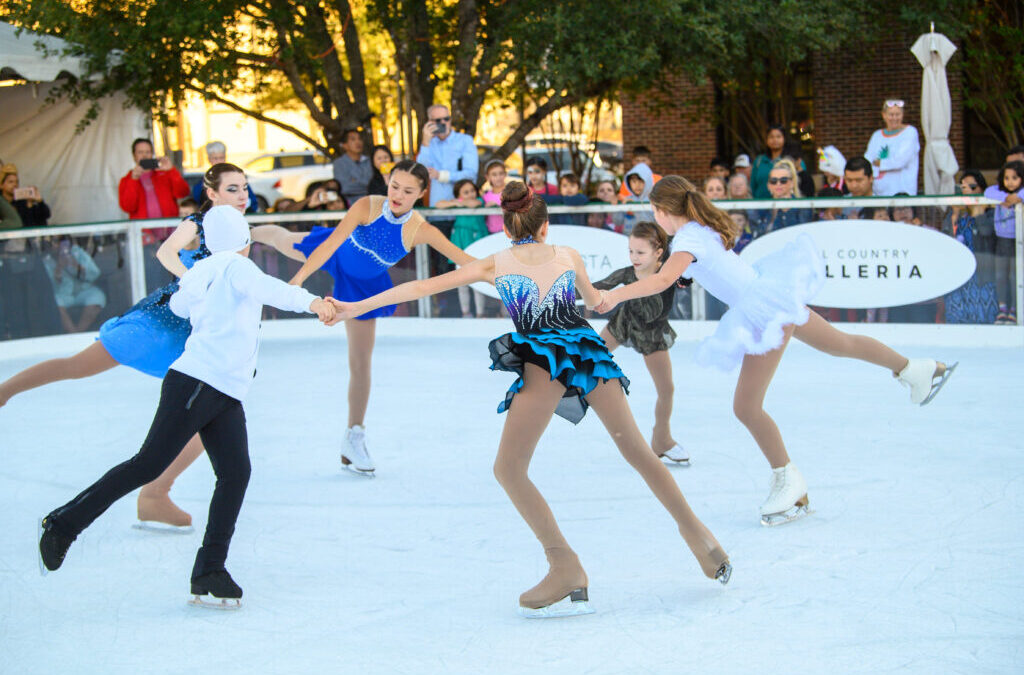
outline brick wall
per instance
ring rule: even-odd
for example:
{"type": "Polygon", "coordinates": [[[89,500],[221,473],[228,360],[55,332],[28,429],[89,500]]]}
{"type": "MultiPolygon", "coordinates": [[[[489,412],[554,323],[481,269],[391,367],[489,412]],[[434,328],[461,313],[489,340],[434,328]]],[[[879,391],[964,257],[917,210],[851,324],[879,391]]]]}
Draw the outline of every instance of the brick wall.
{"type": "MultiPolygon", "coordinates": [[[[621,100],[624,157],[628,168],[631,148],[638,145],[647,145],[653,152],[653,170],[661,175],[680,174],[699,181],[706,175],[709,164],[716,153],[716,140],[715,127],[703,116],[696,114],[694,108],[682,104],[675,100],[652,100],[643,96],[634,98],[623,96],[621,100]]],[[[709,83],[698,86],[683,78],[675,78],[674,87],[687,100],[706,105],[713,104],[715,88],[709,83]]]]}
{"type": "MultiPolygon", "coordinates": [[[[819,146],[834,145],[848,158],[862,154],[872,133],[883,125],[880,115],[882,100],[891,94],[906,101],[904,121],[920,129],[920,100],[922,69],[909,49],[916,37],[889,38],[859,55],[840,53],[812,59],[812,83],[814,98],[815,143],[819,146]]],[[[708,121],[694,120],[691,110],[673,104],[652,111],[642,96],[636,98],[622,97],[623,147],[628,159],[629,148],[639,144],[649,145],[654,153],[655,170],[659,173],[680,173],[698,182],[706,175],[709,162],[717,154],[715,128],[708,121]]],[[[965,152],[963,109],[960,76],[954,72],[948,75],[952,101],[951,143],[958,159],[963,167],[965,152]]],[[[677,88],[681,95],[709,106],[714,102],[714,88],[709,84],[698,86],[679,78],[677,88]]],[[[807,156],[806,161],[813,166],[817,158],[807,156]]],[[[952,59],[961,58],[958,52],[952,59]]],[[[922,160],[924,139],[922,134],[922,160]]]]}

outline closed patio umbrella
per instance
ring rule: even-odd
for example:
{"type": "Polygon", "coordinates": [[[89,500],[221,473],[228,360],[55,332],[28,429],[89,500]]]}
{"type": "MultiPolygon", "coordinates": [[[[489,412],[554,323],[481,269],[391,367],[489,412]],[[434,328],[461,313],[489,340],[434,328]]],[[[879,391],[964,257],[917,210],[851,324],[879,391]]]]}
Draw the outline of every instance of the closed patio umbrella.
{"type": "Polygon", "coordinates": [[[930,195],[954,193],[954,179],[959,167],[948,138],[951,121],[951,101],[945,66],[957,48],[945,35],[933,31],[919,37],[910,49],[923,68],[921,107],[921,123],[926,142],[924,158],[924,193],[930,195]]]}

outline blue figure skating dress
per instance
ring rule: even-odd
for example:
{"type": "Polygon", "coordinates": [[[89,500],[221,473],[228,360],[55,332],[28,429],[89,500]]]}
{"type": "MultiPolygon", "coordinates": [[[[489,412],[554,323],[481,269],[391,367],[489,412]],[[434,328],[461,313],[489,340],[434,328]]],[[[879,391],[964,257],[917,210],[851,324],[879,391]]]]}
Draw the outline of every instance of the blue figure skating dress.
{"type": "MultiPolygon", "coordinates": [[[[183,352],[185,343],[191,331],[190,322],[175,315],[168,306],[169,299],[179,288],[176,280],[156,290],[120,316],[108,320],[100,328],[98,338],[112,358],[119,363],[156,377],[163,378],[169,367],[183,352]]],[[[196,213],[188,217],[197,227],[199,245],[196,249],[179,251],[179,259],[189,269],[198,260],[211,255],[206,246],[202,224],[203,214],[196,213]]]]}
{"type": "Polygon", "coordinates": [[[490,342],[491,369],[513,372],[520,376],[510,388],[498,408],[499,413],[507,411],[514,397],[523,387],[523,372],[526,363],[532,363],[542,368],[567,388],[554,413],[576,424],[584,417],[588,406],[585,396],[601,382],[617,378],[628,394],[629,382],[615,362],[602,339],[583,318],[576,307],[575,268],[568,250],[562,247],[552,247],[554,256],[550,262],[537,265],[524,264],[517,260],[510,249],[495,254],[495,286],[515,324],[516,332],[504,334],[490,342]]]}
{"type": "MultiPolygon", "coordinates": [[[[371,222],[357,226],[351,234],[322,266],[334,279],[333,297],[342,301],[357,302],[387,290],[393,287],[388,270],[409,253],[402,236],[404,225],[412,219],[412,228],[418,228],[425,220],[418,214],[410,211],[399,217],[393,215],[385,198],[378,196],[369,196],[371,222]]],[[[300,242],[293,245],[308,258],[316,248],[328,238],[334,229],[317,226],[300,242]]],[[[356,318],[365,320],[392,315],[396,308],[394,304],[374,309],[356,318]]],[[[416,229],[408,239],[413,241],[416,229]]]]}

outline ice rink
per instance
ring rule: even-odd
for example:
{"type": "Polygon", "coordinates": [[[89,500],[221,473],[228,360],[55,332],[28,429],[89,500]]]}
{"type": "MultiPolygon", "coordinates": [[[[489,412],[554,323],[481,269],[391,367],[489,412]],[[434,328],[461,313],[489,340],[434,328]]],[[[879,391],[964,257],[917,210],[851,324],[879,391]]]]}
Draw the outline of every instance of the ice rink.
{"type": "MultiPolygon", "coordinates": [[[[494,412],[514,376],[488,371],[487,339],[510,329],[510,321],[380,321],[367,429],[378,477],[370,480],[339,470],[338,453],[346,419],[345,332],[305,322],[266,326],[257,379],[246,405],[253,473],[227,564],[246,594],[240,612],[217,612],[187,606],[189,576],[214,480],[203,457],[180,478],[171,496],[196,519],[194,535],[161,535],[133,530],[135,494],[122,499],[77,539],[61,569],[43,578],[37,569],[37,519],[138,450],[156,407],[160,381],[122,367],[88,380],[60,383],[22,395],[0,410],[0,506],[5,532],[0,543],[0,673],[711,673],[1024,673],[1024,497],[1024,352],[1019,346],[978,347],[972,332],[948,333],[932,346],[907,347],[930,327],[899,333],[904,353],[961,362],[936,401],[920,409],[888,373],[863,363],[834,359],[794,342],[783,361],[766,401],[810,487],[811,517],[777,528],[761,528],[757,509],[768,492],[769,466],[731,411],[734,377],[693,366],[694,340],[682,338],[672,350],[676,391],[674,434],[692,453],[692,467],[672,469],[686,497],[731,556],[735,572],[725,588],[705,578],[664,510],[623,460],[592,413],[578,427],[553,419],[530,471],[588,572],[593,616],[527,621],[516,614],[518,596],[547,572],[542,550],[493,477],[491,467],[504,418],[494,412]]],[[[68,355],[90,343],[91,335],[0,345],[0,380],[45,357],[68,355]]],[[[630,404],[643,430],[651,427],[655,392],[639,355],[621,349],[615,355],[633,383],[630,404]]]]}

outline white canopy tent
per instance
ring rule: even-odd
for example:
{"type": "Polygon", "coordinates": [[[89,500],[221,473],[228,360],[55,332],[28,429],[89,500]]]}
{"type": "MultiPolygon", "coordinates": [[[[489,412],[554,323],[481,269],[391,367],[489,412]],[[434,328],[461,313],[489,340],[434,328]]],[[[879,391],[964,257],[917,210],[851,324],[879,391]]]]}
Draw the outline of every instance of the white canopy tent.
{"type": "Polygon", "coordinates": [[[60,49],[64,43],[58,39],[25,31],[19,37],[14,26],[0,22],[0,134],[0,160],[17,165],[21,186],[36,185],[52,212],[50,225],[126,219],[126,214],[118,207],[117,192],[118,182],[131,166],[130,146],[133,138],[150,136],[148,113],[125,106],[126,99],[119,94],[100,101],[100,114],[79,134],[75,129],[88,110],[87,103],[76,105],[63,101],[47,105],[46,99],[61,77],[79,77],[83,71],[77,60],[45,55],[34,44],[42,41],[49,49],[60,49]]]}

